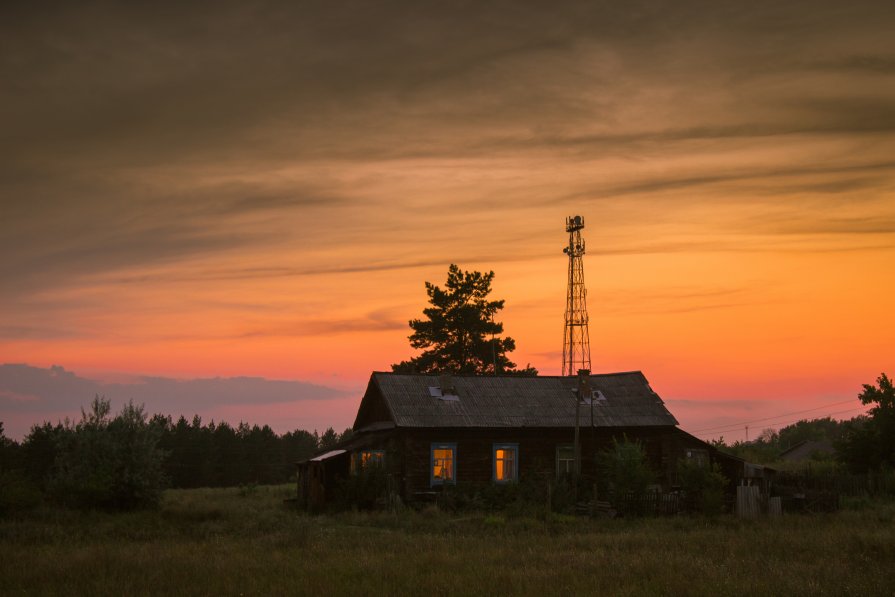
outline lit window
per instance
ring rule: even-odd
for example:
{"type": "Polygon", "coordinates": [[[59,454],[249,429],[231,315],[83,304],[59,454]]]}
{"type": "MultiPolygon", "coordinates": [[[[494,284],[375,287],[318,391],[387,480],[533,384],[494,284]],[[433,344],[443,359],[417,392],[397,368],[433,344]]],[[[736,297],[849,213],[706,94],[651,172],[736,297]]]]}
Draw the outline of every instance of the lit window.
{"type": "Polygon", "coordinates": [[[431,485],[441,485],[447,483],[456,483],[455,472],[456,444],[432,444],[431,449],[431,485]]]}
{"type": "Polygon", "coordinates": [[[560,477],[572,474],[575,468],[575,458],[574,447],[571,445],[561,445],[556,447],[556,464],[557,476],[560,477]]]}
{"type": "Polygon", "coordinates": [[[512,482],[518,480],[518,444],[495,444],[493,448],[494,474],[494,481],[500,483],[512,482]]]}
{"type": "Polygon", "coordinates": [[[355,474],[362,470],[368,469],[372,467],[381,467],[384,462],[384,456],[385,452],[382,450],[362,450],[354,453],[351,462],[351,472],[355,474]]]}

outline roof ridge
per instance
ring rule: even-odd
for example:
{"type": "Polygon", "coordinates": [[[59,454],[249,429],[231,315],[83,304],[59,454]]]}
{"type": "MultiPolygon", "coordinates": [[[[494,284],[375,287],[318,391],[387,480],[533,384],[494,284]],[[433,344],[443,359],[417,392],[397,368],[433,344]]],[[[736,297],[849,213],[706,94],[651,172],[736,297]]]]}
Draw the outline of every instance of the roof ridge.
{"type": "MultiPolygon", "coordinates": [[[[520,379],[573,379],[577,376],[557,375],[533,375],[535,376],[505,374],[501,375],[483,374],[468,374],[448,373],[453,378],[463,378],[490,379],[497,378],[520,379]]],[[[409,373],[386,371],[373,371],[371,375],[385,375],[438,378],[442,374],[434,373],[409,373]]],[[[602,377],[639,374],[644,375],[642,370],[629,370],[629,371],[590,373],[590,377],[602,377]]]]}

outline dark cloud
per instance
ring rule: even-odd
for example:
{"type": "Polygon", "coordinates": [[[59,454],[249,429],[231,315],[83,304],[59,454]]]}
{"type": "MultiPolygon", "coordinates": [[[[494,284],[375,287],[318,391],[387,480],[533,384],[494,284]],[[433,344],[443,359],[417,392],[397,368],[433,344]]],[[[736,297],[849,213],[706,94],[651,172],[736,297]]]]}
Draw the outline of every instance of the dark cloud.
{"type": "MultiPolygon", "coordinates": [[[[720,82],[735,90],[740,73],[776,73],[774,66],[810,52],[832,27],[850,37],[884,27],[871,21],[880,8],[854,9],[846,15],[835,3],[793,3],[786,6],[686,3],[669,6],[647,2],[617,6],[586,2],[562,2],[554,5],[491,3],[461,8],[361,2],[327,6],[315,3],[222,4],[211,13],[188,6],[172,15],[158,7],[70,8],[7,19],[4,68],[12,84],[3,95],[12,115],[7,130],[21,160],[62,159],[65,151],[75,163],[100,157],[108,164],[159,164],[184,156],[234,161],[261,155],[282,159],[328,155],[356,155],[371,151],[404,154],[414,148],[457,152],[470,141],[513,126],[567,128],[577,118],[617,125],[628,89],[639,84],[680,85],[698,94],[720,82]]],[[[869,61],[851,54],[831,60],[843,69],[864,72],[869,61]]],[[[875,110],[890,116],[892,107],[876,100],[875,110]]],[[[742,115],[755,118],[759,104],[742,115]]],[[[744,125],[727,122],[730,130],[744,125]]]]}
{"type": "Polygon", "coordinates": [[[767,299],[757,299],[754,292],[744,288],[670,288],[664,291],[634,291],[630,290],[623,292],[603,291],[600,296],[599,307],[600,316],[616,316],[622,314],[650,315],[655,314],[679,314],[732,308],[763,303],[768,303],[767,299]]]}
{"type": "Polygon", "coordinates": [[[0,338],[15,339],[31,339],[35,340],[58,339],[70,338],[83,335],[72,330],[67,330],[54,326],[9,325],[0,325],[0,338]]]}
{"type": "Polygon", "coordinates": [[[858,179],[851,178],[825,182],[817,182],[817,176],[843,175],[862,172],[878,173],[889,175],[895,171],[895,162],[884,161],[859,164],[835,164],[789,167],[785,168],[771,166],[758,169],[724,172],[686,177],[658,177],[653,179],[594,189],[576,195],[580,197],[591,195],[614,197],[628,195],[641,195],[723,184],[736,183],[747,183],[755,181],[771,181],[774,185],[780,179],[790,179],[780,183],[782,194],[787,195],[821,190],[825,192],[842,192],[874,186],[892,185],[895,181],[883,176],[858,179]],[[799,183],[798,178],[802,178],[804,182],[799,183]]]}
{"type": "MultiPolygon", "coordinates": [[[[571,204],[600,206],[634,197],[654,202],[647,206],[632,204],[612,225],[664,216],[669,195],[692,205],[716,202],[766,202],[806,194],[826,195],[832,201],[891,190],[895,97],[891,9],[881,2],[590,2],[495,2],[461,5],[400,2],[283,2],[194,4],[13,4],[0,13],[0,197],[0,298],[22,304],[31,298],[98,284],[142,284],[188,279],[220,283],[434,266],[472,256],[494,263],[547,256],[529,229],[477,224],[478,215],[571,204]],[[779,158],[776,146],[798,139],[804,148],[830,143],[820,159],[807,149],[779,158]],[[352,243],[365,243],[348,261],[321,254],[352,243]],[[574,165],[577,179],[553,180],[557,164],[574,165]],[[515,171],[491,175],[513,159],[515,171]],[[732,155],[721,165],[706,157],[732,155]],[[746,146],[753,161],[737,159],[746,146]],[[661,166],[639,172],[638,163],[661,166]]],[[[645,238],[602,245],[602,254],[709,249],[710,241],[645,238]]],[[[5,331],[29,338],[42,334],[39,327],[2,320],[5,331]]],[[[754,250],[745,239],[726,239],[718,250],[754,250]]],[[[834,226],[864,235],[856,222],[834,226]]],[[[832,227],[822,217],[815,230],[832,227]]],[[[789,234],[784,226],[766,233],[789,234]]]]}
{"type": "Polygon", "coordinates": [[[344,397],[344,392],[323,386],[299,381],[272,380],[256,377],[237,377],[181,380],[161,377],[139,377],[132,383],[106,383],[82,377],[59,366],[44,369],[21,364],[0,364],[0,405],[5,413],[32,412],[36,424],[44,413],[69,412],[76,415],[79,408],[88,404],[97,394],[110,399],[116,407],[130,400],[145,405],[149,412],[188,416],[226,405],[264,405],[295,402],[305,400],[327,400],[344,397]]]}
{"type": "Polygon", "coordinates": [[[808,68],[813,68],[824,71],[829,71],[850,73],[858,73],[865,72],[872,75],[882,74],[891,75],[895,75],[895,55],[855,55],[841,57],[835,60],[810,62],[803,65],[808,68]]]}
{"type": "Polygon", "coordinates": [[[334,336],[349,333],[405,330],[409,327],[407,321],[396,317],[392,309],[375,311],[365,314],[363,318],[340,319],[316,319],[294,322],[279,322],[275,325],[262,329],[250,330],[237,335],[242,338],[259,337],[285,337],[334,336]]]}
{"type": "Polygon", "coordinates": [[[794,218],[790,216],[777,216],[769,215],[763,218],[756,218],[743,224],[743,228],[755,232],[779,235],[895,235],[895,217],[884,218],[874,217],[819,217],[807,221],[794,218]]]}

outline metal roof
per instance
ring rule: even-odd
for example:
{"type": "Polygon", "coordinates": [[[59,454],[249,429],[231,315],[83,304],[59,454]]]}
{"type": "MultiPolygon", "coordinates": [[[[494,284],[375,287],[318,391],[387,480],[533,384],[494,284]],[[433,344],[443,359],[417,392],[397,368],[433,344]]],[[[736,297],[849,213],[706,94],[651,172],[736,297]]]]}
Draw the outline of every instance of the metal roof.
{"type": "MultiPolygon", "coordinates": [[[[575,423],[575,389],[578,384],[577,377],[543,376],[531,377],[509,376],[452,376],[451,381],[459,400],[444,400],[431,396],[429,387],[439,385],[439,376],[387,373],[378,372],[373,374],[365,401],[374,386],[378,388],[397,427],[473,427],[477,428],[510,427],[573,427],[575,423]]],[[[592,411],[594,426],[608,427],[673,426],[678,422],[666,408],[660,397],[652,390],[643,374],[635,372],[590,375],[590,388],[604,397],[579,405],[581,426],[590,426],[592,411]]]]}
{"type": "Polygon", "coordinates": [[[320,455],[314,457],[309,459],[310,462],[316,462],[323,461],[336,456],[347,453],[345,449],[337,449],[336,450],[332,450],[320,455]]]}

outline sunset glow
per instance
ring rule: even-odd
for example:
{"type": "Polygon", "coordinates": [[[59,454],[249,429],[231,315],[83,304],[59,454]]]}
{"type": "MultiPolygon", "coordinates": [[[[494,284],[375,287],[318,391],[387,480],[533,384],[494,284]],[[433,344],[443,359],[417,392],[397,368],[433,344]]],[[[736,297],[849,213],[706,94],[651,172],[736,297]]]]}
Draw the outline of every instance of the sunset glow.
{"type": "MultiPolygon", "coordinates": [[[[566,272],[564,217],[583,214],[593,367],[596,372],[642,370],[686,430],[709,429],[850,400],[882,371],[893,372],[895,210],[895,52],[890,25],[868,9],[841,13],[836,3],[812,5],[810,18],[781,6],[761,15],[645,12],[537,12],[442,14],[438,25],[422,16],[364,3],[342,16],[259,9],[251,14],[183,14],[175,21],[79,10],[50,20],[29,13],[2,26],[3,89],[0,230],[0,362],[64,369],[101,381],[122,374],[193,378],[250,376],[305,381],[342,392],[334,397],[201,407],[205,416],[270,424],[276,430],[350,427],[369,374],[410,356],[407,322],[427,304],[423,281],[443,284],[449,264],[496,273],[493,296],[507,300],[501,321],[519,348],[510,357],[547,375],[559,374],[566,272]]],[[[91,397],[74,397],[68,410],[0,393],[0,417],[17,437],[42,418],[75,414],[91,397]]],[[[855,408],[855,402],[819,409],[816,416],[855,408]]],[[[740,440],[744,429],[722,432],[740,440]]]]}

